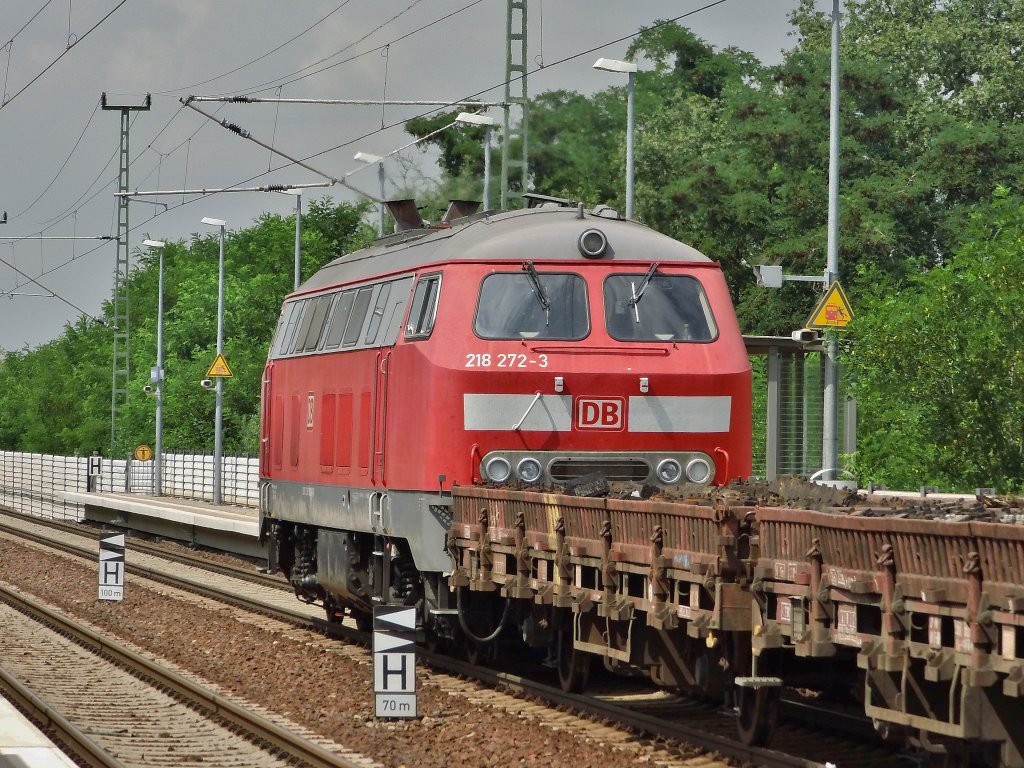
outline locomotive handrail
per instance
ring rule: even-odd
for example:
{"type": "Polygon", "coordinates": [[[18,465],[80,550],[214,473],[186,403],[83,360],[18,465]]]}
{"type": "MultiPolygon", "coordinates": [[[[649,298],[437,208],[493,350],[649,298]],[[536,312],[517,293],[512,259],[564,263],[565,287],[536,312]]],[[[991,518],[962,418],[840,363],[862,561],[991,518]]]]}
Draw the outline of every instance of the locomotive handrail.
{"type": "Polygon", "coordinates": [[[535,392],[535,396],[517,423],[511,427],[512,431],[519,431],[522,425],[533,408],[542,396],[539,390],[535,392]]]}
{"type": "Polygon", "coordinates": [[[589,354],[612,354],[622,356],[646,355],[655,356],[669,356],[669,349],[665,347],[649,347],[595,346],[581,347],[577,346],[541,345],[533,345],[528,348],[534,353],[551,353],[584,355],[589,354]]]}

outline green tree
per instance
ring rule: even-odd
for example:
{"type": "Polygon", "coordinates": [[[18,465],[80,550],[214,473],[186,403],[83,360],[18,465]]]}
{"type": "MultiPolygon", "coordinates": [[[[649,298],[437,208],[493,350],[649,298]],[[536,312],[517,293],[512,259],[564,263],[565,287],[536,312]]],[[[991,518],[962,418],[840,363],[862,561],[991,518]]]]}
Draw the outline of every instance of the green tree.
{"type": "Polygon", "coordinates": [[[1024,489],[1024,399],[1019,395],[1024,374],[1024,322],[1020,309],[1024,304],[1024,199],[1000,188],[991,204],[972,213],[959,247],[946,263],[912,279],[902,287],[875,275],[854,321],[855,343],[846,357],[846,370],[851,377],[861,416],[856,466],[862,481],[872,480],[903,488],[932,484],[964,491],[995,484],[1002,492],[1024,489]]]}
{"type": "MultiPolygon", "coordinates": [[[[0,360],[0,447],[10,450],[71,454],[110,450],[110,402],[112,338],[109,325],[112,309],[108,301],[103,308],[106,325],[83,318],[66,328],[62,336],[37,348],[11,353],[0,360]]],[[[234,374],[224,387],[224,444],[226,452],[255,454],[258,444],[260,380],[283,298],[293,290],[294,217],[263,215],[250,228],[228,233],[225,245],[225,353],[234,374]]],[[[213,442],[214,397],[199,385],[216,356],[218,237],[210,235],[187,242],[168,243],[165,249],[165,368],[164,449],[212,451],[213,442]]],[[[129,277],[132,312],[129,395],[113,453],[123,457],[137,444],[153,440],[155,415],[153,401],[142,394],[156,360],[158,254],[142,251],[129,277]]],[[[311,203],[303,221],[302,270],[307,277],[333,259],[372,241],[375,231],[362,221],[368,205],[338,204],[327,198],[311,203]]]]}

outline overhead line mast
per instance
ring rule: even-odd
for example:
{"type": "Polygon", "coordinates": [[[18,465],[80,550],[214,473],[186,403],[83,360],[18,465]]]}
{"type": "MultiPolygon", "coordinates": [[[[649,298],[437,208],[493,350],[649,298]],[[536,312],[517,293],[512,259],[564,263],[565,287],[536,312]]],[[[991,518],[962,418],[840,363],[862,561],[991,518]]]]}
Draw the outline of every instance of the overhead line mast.
{"type": "Polygon", "coordinates": [[[511,185],[514,180],[514,171],[518,170],[520,184],[519,195],[529,191],[528,156],[527,24],[527,0],[507,0],[506,35],[506,79],[505,83],[501,183],[501,208],[508,209],[511,195],[511,185]],[[513,158],[512,153],[512,144],[515,139],[521,140],[521,156],[513,158]]]}
{"type": "MultiPolygon", "coordinates": [[[[127,405],[129,375],[129,272],[130,268],[128,240],[129,232],[129,201],[126,195],[118,195],[118,215],[117,252],[112,304],[113,344],[110,451],[115,451],[120,410],[127,405]]],[[[151,95],[147,94],[143,105],[109,105],[105,91],[101,96],[101,109],[106,110],[119,110],[121,114],[120,135],[119,192],[124,193],[128,191],[129,175],[129,118],[132,111],[149,111],[151,104],[151,95]]]]}

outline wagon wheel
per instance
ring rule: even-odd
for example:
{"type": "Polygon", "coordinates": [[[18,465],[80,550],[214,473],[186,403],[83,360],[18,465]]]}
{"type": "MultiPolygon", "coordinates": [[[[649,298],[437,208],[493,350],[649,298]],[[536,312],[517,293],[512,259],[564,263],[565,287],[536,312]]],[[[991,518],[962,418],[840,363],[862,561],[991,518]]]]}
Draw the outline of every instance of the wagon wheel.
{"type": "Polygon", "coordinates": [[[487,666],[494,659],[496,654],[494,643],[479,644],[467,638],[463,638],[464,648],[466,658],[469,663],[475,666],[487,666]]]}
{"type": "Polygon", "coordinates": [[[349,611],[356,625],[357,630],[364,633],[368,633],[372,631],[373,627],[373,618],[372,613],[354,610],[349,611]]]}
{"type": "Polygon", "coordinates": [[[329,594],[324,599],[323,604],[328,622],[334,624],[338,624],[342,623],[345,614],[345,610],[343,606],[338,606],[329,594]]]}
{"type": "Polygon", "coordinates": [[[583,692],[589,680],[591,661],[589,654],[575,649],[573,641],[573,632],[559,629],[559,641],[557,669],[560,686],[563,692],[578,694],[583,692]]]}
{"type": "Polygon", "coordinates": [[[739,735],[743,743],[749,746],[764,746],[770,739],[776,723],[781,687],[770,686],[757,688],[749,687],[738,687],[736,692],[738,709],[737,724],[739,735]]]}

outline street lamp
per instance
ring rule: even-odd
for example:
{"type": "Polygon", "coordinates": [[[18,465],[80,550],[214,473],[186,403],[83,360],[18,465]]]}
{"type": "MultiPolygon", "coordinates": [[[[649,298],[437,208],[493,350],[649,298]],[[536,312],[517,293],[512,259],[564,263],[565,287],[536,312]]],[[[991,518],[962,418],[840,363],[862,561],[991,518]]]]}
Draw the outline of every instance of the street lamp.
{"type": "Polygon", "coordinates": [[[385,225],[385,206],[383,201],[385,200],[385,175],[384,170],[383,157],[373,154],[359,151],[355,153],[353,159],[368,165],[376,163],[378,167],[378,175],[380,190],[379,216],[378,229],[378,235],[383,238],[385,225]]]}
{"type": "Polygon", "coordinates": [[[283,194],[291,195],[295,196],[296,204],[295,214],[296,218],[295,233],[294,266],[294,290],[298,290],[301,280],[301,211],[302,189],[291,188],[282,190],[283,194]]]}
{"type": "Polygon", "coordinates": [[[157,354],[156,365],[151,371],[150,379],[156,388],[156,412],[154,464],[154,496],[162,496],[162,464],[163,442],[163,383],[164,379],[163,364],[163,310],[164,288],[164,256],[165,242],[147,239],[142,244],[150,248],[159,249],[158,288],[157,343],[157,354]]]}
{"type": "MultiPolygon", "coordinates": [[[[217,505],[221,504],[222,496],[222,433],[223,411],[223,376],[216,376],[215,436],[213,484],[213,503],[217,505]]],[[[224,251],[226,222],[220,219],[205,217],[200,221],[206,225],[219,227],[219,261],[218,284],[217,337],[217,351],[218,359],[223,353],[224,279],[224,251]]]]}
{"type": "Polygon", "coordinates": [[[491,147],[491,129],[498,124],[495,119],[479,114],[462,112],[456,118],[456,122],[473,125],[481,125],[485,127],[484,148],[484,175],[483,198],[483,207],[485,211],[490,210],[489,197],[491,147]]]}
{"type": "Polygon", "coordinates": [[[603,58],[599,58],[592,67],[596,69],[611,72],[628,74],[627,91],[627,133],[626,156],[626,210],[625,214],[627,219],[633,219],[634,177],[634,162],[633,151],[634,129],[634,101],[635,79],[637,68],[635,63],[603,58]]]}

